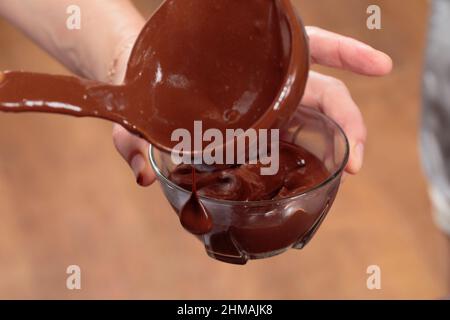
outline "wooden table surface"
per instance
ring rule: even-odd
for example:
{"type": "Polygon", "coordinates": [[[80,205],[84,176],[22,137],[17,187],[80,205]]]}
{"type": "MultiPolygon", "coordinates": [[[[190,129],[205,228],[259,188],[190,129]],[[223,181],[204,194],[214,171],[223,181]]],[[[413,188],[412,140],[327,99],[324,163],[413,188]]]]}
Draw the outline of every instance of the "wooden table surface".
{"type": "MultiPolygon", "coordinates": [[[[418,155],[418,124],[420,112],[420,88],[421,66],[428,7],[425,0],[406,1],[384,0],[294,0],[307,24],[319,26],[361,39],[392,55],[396,66],[393,75],[383,79],[364,78],[343,72],[319,69],[339,77],[347,83],[364,114],[370,132],[365,167],[359,176],[347,179],[329,216],[313,241],[302,251],[291,251],[275,258],[251,262],[245,267],[219,263],[207,257],[198,241],[183,231],[157,185],[144,189],[136,186],[131,172],[115,151],[111,141],[111,124],[96,120],[65,118],[61,116],[0,114],[0,298],[146,298],[271,299],[348,298],[439,298],[447,293],[449,263],[446,239],[434,225],[418,155]],[[366,10],[369,4],[380,4],[383,14],[383,31],[369,31],[365,26],[366,10]],[[82,289],[77,291],[66,290],[66,267],[73,264],[80,265],[82,272],[82,289]],[[382,290],[369,291],[366,286],[366,267],[376,264],[382,268],[382,290]]],[[[66,72],[63,68],[5,22],[0,21],[0,69],[21,69],[55,73],[66,72]]],[[[159,1],[135,1],[146,15],[150,14],[159,1]]]]}

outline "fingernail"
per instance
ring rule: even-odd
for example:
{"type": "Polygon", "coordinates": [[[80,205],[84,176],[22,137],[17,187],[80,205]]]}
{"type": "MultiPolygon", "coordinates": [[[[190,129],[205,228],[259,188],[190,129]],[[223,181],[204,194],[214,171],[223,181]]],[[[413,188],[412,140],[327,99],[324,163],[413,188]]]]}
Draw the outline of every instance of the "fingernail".
{"type": "Polygon", "coordinates": [[[360,171],[363,165],[364,155],[364,144],[360,143],[356,145],[353,152],[353,157],[355,165],[354,166],[355,171],[360,171]]]}
{"type": "Polygon", "coordinates": [[[141,174],[139,174],[136,180],[136,183],[141,186],[143,186],[143,184],[144,176],[141,174]]]}
{"type": "Polygon", "coordinates": [[[139,153],[137,153],[132,159],[130,162],[130,165],[135,176],[138,184],[142,185],[143,181],[143,172],[145,168],[146,165],[144,157],[139,153]]]}

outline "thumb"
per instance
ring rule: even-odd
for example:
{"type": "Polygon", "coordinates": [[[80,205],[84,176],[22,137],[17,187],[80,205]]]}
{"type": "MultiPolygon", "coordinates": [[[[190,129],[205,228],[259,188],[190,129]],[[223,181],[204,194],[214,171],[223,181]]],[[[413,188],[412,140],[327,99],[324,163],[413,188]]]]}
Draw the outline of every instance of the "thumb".
{"type": "Polygon", "coordinates": [[[151,185],[155,180],[155,175],[148,160],[148,155],[149,143],[142,139],[130,133],[120,125],[115,124],[113,128],[113,141],[116,148],[123,158],[130,166],[134,174],[138,184],[145,187],[151,185]]]}

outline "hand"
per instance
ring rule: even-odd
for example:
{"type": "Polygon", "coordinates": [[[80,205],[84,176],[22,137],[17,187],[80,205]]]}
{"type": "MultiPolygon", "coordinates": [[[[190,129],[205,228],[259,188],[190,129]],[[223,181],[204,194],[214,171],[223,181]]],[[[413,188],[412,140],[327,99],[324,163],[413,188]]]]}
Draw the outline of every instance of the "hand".
{"type": "MultiPolygon", "coordinates": [[[[130,52],[139,33],[145,24],[145,20],[129,0],[57,0],[28,0],[14,1],[0,0],[0,15],[5,18],[21,30],[72,71],[80,76],[100,81],[106,81],[118,84],[122,82],[130,52]],[[69,5],[76,5],[82,10],[82,26],[80,30],[73,31],[65,27],[67,18],[66,11],[69,5]]],[[[134,169],[138,178],[138,182],[143,185],[148,185],[154,180],[154,176],[146,158],[148,144],[116,126],[114,130],[114,138],[115,144],[121,154],[134,169]]]]}
{"type": "MultiPolygon", "coordinates": [[[[350,159],[346,171],[355,175],[362,167],[366,137],[366,128],[361,114],[358,107],[351,97],[349,91],[343,82],[337,79],[311,71],[304,96],[301,105],[317,108],[335,120],[343,129],[347,135],[350,143],[351,149],[350,159]]],[[[370,47],[356,40],[333,33],[314,27],[307,27],[307,32],[310,39],[312,62],[326,66],[348,70],[362,75],[381,76],[388,74],[392,68],[392,60],[385,54],[370,47]]],[[[149,144],[144,140],[129,133],[119,125],[115,125],[113,131],[113,138],[115,146],[124,159],[128,162],[136,177],[138,183],[142,186],[148,186],[154,182],[155,176],[150,166],[147,155],[149,144]]],[[[128,55],[124,53],[120,65],[125,66],[128,55]]]]}
{"type": "MultiPolygon", "coordinates": [[[[138,137],[130,133],[124,128],[117,124],[113,124],[113,133],[112,133],[114,145],[125,161],[129,164],[136,178],[137,185],[145,186],[149,186],[155,181],[156,177],[150,165],[148,158],[149,143],[145,140],[138,137]]],[[[111,77],[110,81],[116,84],[123,82],[129,57],[136,38],[132,36],[119,47],[117,58],[112,62],[113,69],[109,73],[111,77]]]]}
{"type": "MultiPolygon", "coordinates": [[[[352,98],[349,91],[343,82],[335,78],[311,71],[309,77],[304,97],[301,104],[305,106],[317,108],[337,122],[343,129],[348,137],[351,148],[349,162],[346,168],[346,172],[352,174],[358,173],[362,167],[364,155],[364,148],[367,132],[360,110],[352,98]]],[[[310,39],[312,62],[325,66],[347,70],[358,74],[370,76],[381,76],[389,74],[392,69],[392,59],[388,56],[359,41],[314,27],[307,27],[307,33],[310,39]]]]}

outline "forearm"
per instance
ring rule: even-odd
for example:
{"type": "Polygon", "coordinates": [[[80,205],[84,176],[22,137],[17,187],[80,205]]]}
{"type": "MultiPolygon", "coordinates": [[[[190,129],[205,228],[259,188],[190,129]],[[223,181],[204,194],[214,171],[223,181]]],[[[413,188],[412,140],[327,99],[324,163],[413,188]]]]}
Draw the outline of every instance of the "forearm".
{"type": "Polygon", "coordinates": [[[82,76],[103,81],[117,81],[120,70],[115,70],[116,60],[127,56],[127,47],[139,33],[144,23],[144,19],[128,0],[4,0],[0,0],[0,14],[13,24],[22,30],[37,43],[74,72],[82,76]],[[77,5],[81,10],[81,29],[71,30],[65,25],[69,15],[66,11],[70,5],[77,5]]]}

